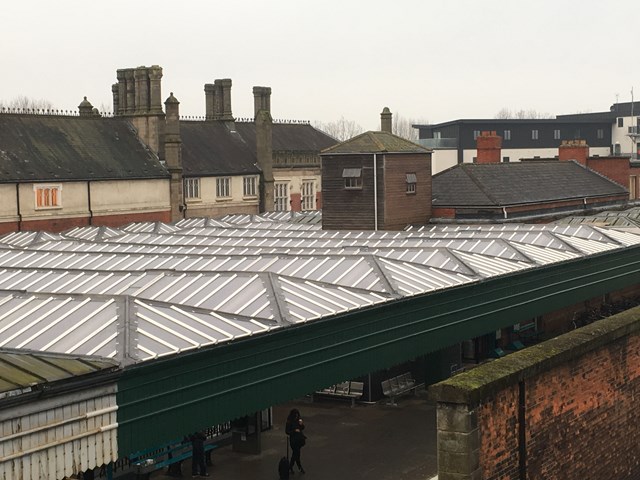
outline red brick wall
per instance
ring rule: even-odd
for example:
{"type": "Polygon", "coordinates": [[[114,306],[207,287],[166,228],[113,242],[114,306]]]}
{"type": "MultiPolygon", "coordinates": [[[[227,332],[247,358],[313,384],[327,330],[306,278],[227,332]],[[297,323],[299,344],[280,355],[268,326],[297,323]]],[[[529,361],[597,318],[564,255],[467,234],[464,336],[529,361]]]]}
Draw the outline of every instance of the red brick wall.
{"type": "Polygon", "coordinates": [[[456,213],[456,209],[454,208],[443,208],[433,207],[432,212],[432,213],[433,218],[455,218],[456,213]]]}
{"type": "Polygon", "coordinates": [[[317,192],[316,195],[316,209],[318,210],[322,210],[322,192],[317,192]]]}
{"type": "Polygon", "coordinates": [[[292,193],[290,196],[290,207],[292,211],[296,211],[297,212],[301,211],[301,194],[299,193],[292,193]]]}
{"type": "Polygon", "coordinates": [[[574,361],[544,373],[526,384],[527,436],[527,468],[530,478],[586,479],[591,478],[637,478],[640,473],[639,443],[640,439],[640,425],[637,414],[637,398],[640,393],[640,336],[626,338],[574,361]]]}
{"type": "Polygon", "coordinates": [[[504,479],[518,479],[519,465],[518,453],[513,451],[518,444],[518,385],[516,384],[497,393],[493,402],[488,402],[480,406],[478,410],[478,419],[480,430],[480,464],[483,479],[495,478],[504,479]]]}
{"type": "Polygon", "coordinates": [[[97,216],[92,218],[92,224],[98,226],[109,226],[116,227],[125,225],[134,222],[153,222],[158,221],[167,223],[171,222],[171,211],[164,211],[162,212],[154,212],[134,214],[111,215],[107,216],[97,216]]]}
{"type": "MultiPolygon", "coordinates": [[[[12,222],[0,223],[0,234],[12,232],[20,230],[27,231],[38,231],[61,232],[73,228],[86,226],[90,225],[90,221],[89,217],[74,217],[72,218],[54,218],[43,220],[23,221],[19,226],[18,222],[12,222]]],[[[101,216],[92,217],[91,221],[92,225],[119,227],[134,222],[155,221],[170,222],[170,211],[164,211],[160,212],[101,216]]]]}
{"type": "MultiPolygon", "coordinates": [[[[640,396],[640,337],[637,332],[612,339],[609,343],[577,355],[567,355],[567,360],[538,370],[536,374],[524,379],[526,459],[527,479],[560,479],[567,480],[640,478],[640,426],[637,400],[640,396]]],[[[518,375],[511,382],[496,391],[477,408],[480,437],[480,466],[484,480],[519,480],[518,417],[519,392],[518,375]]],[[[543,361],[546,357],[541,348],[539,356],[543,361]]],[[[555,347],[549,346],[551,356],[555,347]]],[[[581,331],[577,330],[572,334],[579,335],[581,331]]]]}
{"type": "Polygon", "coordinates": [[[592,157],[587,160],[587,167],[595,171],[619,184],[625,188],[629,188],[630,163],[628,158],[616,157],[608,157],[600,158],[592,157]]]}

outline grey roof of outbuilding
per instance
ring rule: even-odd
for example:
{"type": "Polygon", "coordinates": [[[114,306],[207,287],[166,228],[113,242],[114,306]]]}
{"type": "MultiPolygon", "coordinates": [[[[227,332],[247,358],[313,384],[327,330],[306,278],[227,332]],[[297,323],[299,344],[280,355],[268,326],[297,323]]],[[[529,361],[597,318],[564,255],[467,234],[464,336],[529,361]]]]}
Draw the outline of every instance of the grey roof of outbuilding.
{"type": "Polygon", "coordinates": [[[316,221],[302,222],[303,215],[270,214],[258,216],[225,217],[224,221],[209,219],[187,219],[174,224],[154,223],[132,224],[122,228],[96,227],[75,228],[61,234],[13,233],[0,237],[0,347],[110,358],[123,365],[232,341],[381,304],[397,299],[470,284],[494,277],[640,244],[640,234],[588,226],[509,225],[505,226],[427,226],[402,232],[345,231],[324,231],[316,221]]]}
{"type": "Polygon", "coordinates": [[[541,161],[539,162],[525,162],[482,164],[460,164],[433,176],[432,182],[434,206],[467,206],[490,207],[518,205],[607,196],[624,195],[628,192],[624,187],[573,161],[541,161]]]}
{"type": "Polygon", "coordinates": [[[322,151],[321,155],[348,154],[357,154],[361,153],[365,154],[382,153],[430,153],[431,150],[416,144],[405,139],[390,133],[381,131],[368,131],[322,151]]]}
{"type": "Polygon", "coordinates": [[[122,119],[113,118],[8,114],[0,114],[0,182],[31,181],[56,181],[163,178],[169,175],[155,155],[139,140],[129,123],[122,119]]]}

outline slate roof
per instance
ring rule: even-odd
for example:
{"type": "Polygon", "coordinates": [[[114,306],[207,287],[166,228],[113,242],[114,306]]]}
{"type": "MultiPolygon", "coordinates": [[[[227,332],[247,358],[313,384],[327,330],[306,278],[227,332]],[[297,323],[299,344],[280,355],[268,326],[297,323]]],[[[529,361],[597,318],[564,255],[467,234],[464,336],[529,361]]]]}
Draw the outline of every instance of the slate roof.
{"type": "MultiPolygon", "coordinates": [[[[272,147],[274,151],[297,151],[302,152],[315,151],[319,152],[338,143],[336,139],[308,124],[274,123],[272,127],[272,147]]],[[[238,131],[255,152],[255,123],[250,123],[236,123],[236,127],[238,131]]]]}
{"type": "Polygon", "coordinates": [[[168,173],[156,156],[139,140],[129,123],[122,119],[114,118],[3,114],[0,117],[0,182],[33,181],[61,181],[166,178],[168,173]]]}
{"type": "Polygon", "coordinates": [[[553,201],[627,194],[627,190],[618,184],[573,161],[542,161],[538,162],[527,162],[484,164],[459,164],[432,177],[433,205],[438,207],[451,206],[469,206],[488,207],[505,206],[547,202],[553,201]]]}
{"type": "MultiPolygon", "coordinates": [[[[235,122],[235,131],[231,131],[223,122],[181,121],[183,173],[186,176],[202,176],[260,174],[256,156],[256,128],[254,122],[235,122]]],[[[336,140],[308,124],[281,124],[277,123],[272,125],[272,147],[274,151],[317,152],[335,144],[336,140]]]]}
{"type": "Polygon", "coordinates": [[[379,131],[368,131],[322,151],[321,155],[344,154],[353,154],[362,153],[366,154],[381,153],[429,153],[431,150],[390,133],[379,131]]]}
{"type": "Polygon", "coordinates": [[[250,145],[239,132],[231,132],[224,122],[186,121],[181,121],[180,130],[182,141],[183,176],[191,176],[238,175],[247,174],[260,174],[255,153],[255,137],[250,145]]]}

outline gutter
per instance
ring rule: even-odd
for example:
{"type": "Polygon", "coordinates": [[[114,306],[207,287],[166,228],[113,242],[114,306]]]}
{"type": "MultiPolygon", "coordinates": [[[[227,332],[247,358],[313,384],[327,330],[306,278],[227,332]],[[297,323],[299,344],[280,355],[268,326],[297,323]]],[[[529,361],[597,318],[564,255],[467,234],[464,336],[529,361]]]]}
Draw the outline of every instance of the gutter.
{"type": "Polygon", "coordinates": [[[23,220],[21,212],[20,201],[20,197],[19,192],[20,184],[18,181],[16,184],[16,208],[18,219],[18,231],[22,231],[22,226],[23,220]]]}

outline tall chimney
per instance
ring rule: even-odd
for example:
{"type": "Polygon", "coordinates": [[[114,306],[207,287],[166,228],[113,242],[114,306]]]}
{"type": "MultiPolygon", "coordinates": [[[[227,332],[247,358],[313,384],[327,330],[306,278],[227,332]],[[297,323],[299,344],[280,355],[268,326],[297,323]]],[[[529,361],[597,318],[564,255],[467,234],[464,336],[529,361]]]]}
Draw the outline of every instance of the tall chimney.
{"type": "Polygon", "coordinates": [[[112,84],[113,109],[113,114],[114,116],[118,115],[119,107],[119,94],[120,88],[119,83],[114,83],[116,84],[112,84]]]}
{"type": "Polygon", "coordinates": [[[205,120],[211,120],[215,119],[214,109],[215,85],[213,84],[204,84],[205,98],[205,120]]]}
{"type": "Polygon", "coordinates": [[[559,161],[565,161],[574,160],[585,166],[587,165],[587,159],[589,155],[589,147],[585,140],[563,140],[559,148],[559,161]]]}
{"type": "Polygon", "coordinates": [[[392,114],[389,109],[388,107],[384,107],[383,111],[381,113],[381,131],[385,132],[392,133],[392,114]]]}
{"type": "Polygon", "coordinates": [[[133,69],[125,69],[124,72],[125,81],[126,89],[126,98],[125,103],[126,107],[125,112],[127,114],[134,114],[136,110],[135,97],[135,86],[134,73],[133,69]]]}
{"type": "Polygon", "coordinates": [[[134,70],[135,88],[135,100],[136,108],[135,112],[139,114],[144,114],[149,112],[149,80],[146,67],[140,66],[134,70]]]}
{"type": "Polygon", "coordinates": [[[153,65],[147,70],[149,81],[149,113],[161,114],[163,113],[162,108],[161,80],[163,75],[162,68],[157,65],[153,65]]]}
{"type": "Polygon", "coordinates": [[[231,100],[231,93],[232,79],[221,79],[220,83],[222,90],[222,116],[221,120],[226,121],[235,121],[232,115],[231,100]]]}
{"type": "Polygon", "coordinates": [[[118,90],[118,106],[116,111],[114,108],[114,115],[124,115],[127,110],[127,94],[126,75],[124,69],[117,70],[118,90]]]}
{"type": "Polygon", "coordinates": [[[183,194],[182,164],[181,151],[181,142],[179,112],[179,102],[173,95],[172,91],[170,95],[165,102],[166,116],[164,140],[164,152],[166,164],[171,176],[170,185],[171,221],[174,222],[184,218],[185,207],[184,203],[183,194]]]}
{"type": "Polygon", "coordinates": [[[256,133],[256,152],[257,162],[262,171],[261,179],[260,198],[260,212],[273,211],[275,207],[274,200],[273,158],[272,141],[272,120],[270,106],[271,87],[265,87],[253,86],[254,102],[254,110],[256,133]]]}
{"type": "Polygon", "coordinates": [[[498,136],[495,131],[482,131],[476,140],[477,146],[477,154],[476,163],[482,164],[493,163],[501,163],[501,155],[502,137],[498,136]]]}

